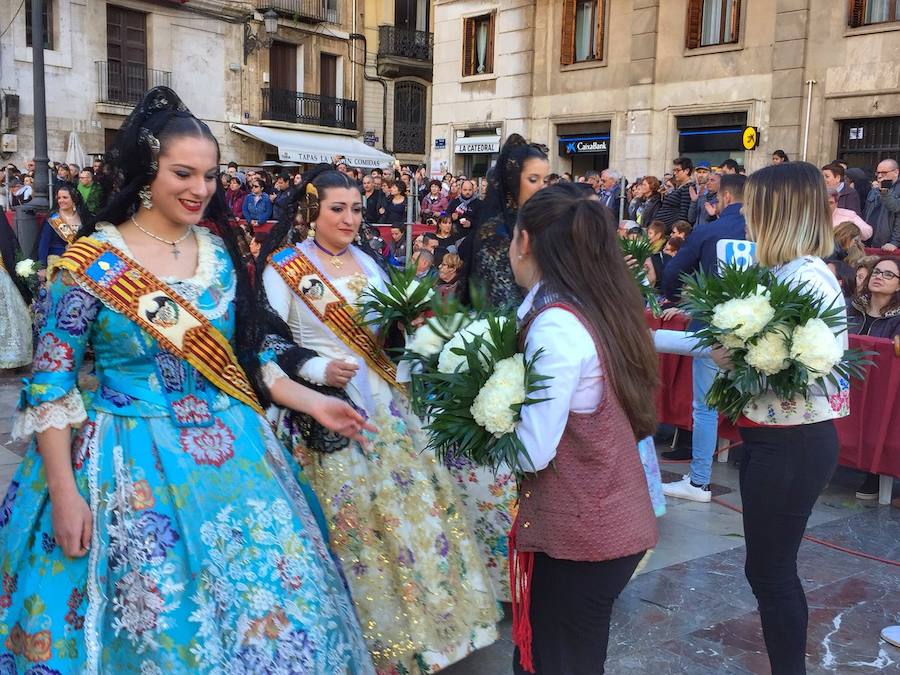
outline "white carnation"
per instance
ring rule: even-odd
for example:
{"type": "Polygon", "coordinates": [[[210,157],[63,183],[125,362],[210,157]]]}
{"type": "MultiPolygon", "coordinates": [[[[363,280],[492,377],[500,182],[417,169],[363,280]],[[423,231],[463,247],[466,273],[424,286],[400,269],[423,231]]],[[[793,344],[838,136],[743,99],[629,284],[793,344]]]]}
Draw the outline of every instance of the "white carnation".
{"type": "Polygon", "coordinates": [[[717,336],[718,341],[725,347],[729,349],[742,349],[746,348],[745,342],[737,336],[731,333],[728,333],[717,336]]]}
{"type": "MultiPolygon", "coordinates": [[[[442,348],[438,362],[438,371],[444,373],[451,373],[459,370],[463,372],[468,370],[466,355],[454,353],[452,349],[465,349],[465,343],[471,343],[475,337],[482,337],[485,343],[482,347],[482,360],[486,362],[488,355],[487,347],[490,342],[489,330],[490,326],[487,319],[479,319],[471,323],[460,332],[456,333],[442,348]]],[[[502,327],[506,321],[506,317],[500,317],[497,324],[502,327]]]]}
{"type": "Polygon", "coordinates": [[[761,332],[774,317],[775,312],[767,297],[761,294],[742,298],[736,298],[717,305],[714,309],[712,324],[718,328],[725,330],[733,330],[735,335],[745,341],[761,332]]]}
{"type": "Polygon", "coordinates": [[[749,346],[746,357],[746,361],[750,366],[767,375],[773,375],[785,369],[788,365],[789,351],[786,333],[781,329],[776,329],[768,332],[758,339],[755,344],[749,346]]]}
{"type": "Polygon", "coordinates": [[[22,278],[27,278],[36,273],[36,264],[34,260],[30,259],[25,259],[18,262],[15,266],[15,271],[16,275],[22,278]]]}
{"type": "Polygon", "coordinates": [[[415,332],[408,346],[409,350],[426,357],[439,353],[442,349],[445,342],[444,338],[433,329],[428,322],[415,332]]]}
{"type": "Polygon", "coordinates": [[[476,397],[470,409],[474,421],[496,437],[513,432],[517,422],[517,415],[512,406],[523,403],[526,397],[524,357],[521,353],[497,362],[494,371],[476,397]]]}
{"type": "Polygon", "coordinates": [[[796,327],[793,332],[790,356],[805,366],[813,377],[820,377],[828,374],[841,359],[843,355],[843,349],[834,333],[823,320],[816,318],[808,320],[806,324],[796,327]]]}

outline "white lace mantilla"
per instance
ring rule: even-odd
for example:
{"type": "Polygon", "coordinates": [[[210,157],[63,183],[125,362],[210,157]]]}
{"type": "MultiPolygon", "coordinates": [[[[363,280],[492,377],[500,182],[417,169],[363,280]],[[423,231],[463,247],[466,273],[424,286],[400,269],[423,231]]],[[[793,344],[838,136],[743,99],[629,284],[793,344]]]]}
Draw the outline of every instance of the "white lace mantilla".
{"type": "Polygon", "coordinates": [[[88,417],[78,388],[74,388],[68,393],[59,399],[42,403],[34,407],[28,407],[17,413],[14,419],[12,430],[12,438],[17,440],[30,438],[33,433],[40,433],[51,428],[64,429],[70,426],[80,426],[88,417]]]}
{"type": "MultiPolygon", "coordinates": [[[[194,230],[198,248],[198,264],[193,276],[187,279],[180,279],[173,277],[160,277],[160,279],[199,310],[210,321],[217,319],[226,313],[235,298],[236,284],[233,278],[228,286],[223,288],[221,296],[217,297],[215,306],[206,308],[198,306],[197,302],[201,295],[209,289],[221,274],[224,263],[216,254],[220,246],[216,244],[213,234],[203,227],[197,226],[194,230]]],[[[107,241],[131,258],[139,262],[130,250],[116,227],[109,223],[99,223],[97,229],[107,241]]]]}

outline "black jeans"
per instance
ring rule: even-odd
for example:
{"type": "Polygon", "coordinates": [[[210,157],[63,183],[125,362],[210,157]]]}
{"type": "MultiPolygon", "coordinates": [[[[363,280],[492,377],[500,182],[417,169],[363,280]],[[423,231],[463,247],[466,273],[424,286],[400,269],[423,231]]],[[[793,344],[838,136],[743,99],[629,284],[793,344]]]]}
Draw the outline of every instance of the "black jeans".
{"type": "MultiPolygon", "coordinates": [[[[613,603],[625,587],[645,553],[599,562],[584,562],[556,559],[536,552],[532,579],[530,617],[533,635],[532,650],[535,672],[539,675],[602,675],[607,654],[610,620],[613,603]]],[[[520,665],[518,648],[514,654],[514,672],[518,675],[527,673],[520,665]]]]}
{"type": "Polygon", "coordinates": [[[743,505],[743,520],[747,554],[745,573],[758,602],[763,634],[773,675],[802,675],[806,673],[805,661],[808,615],[806,597],[797,573],[797,553],[813,506],[832,476],[837,463],[839,448],[834,423],[830,421],[789,427],[758,427],[741,429],[744,452],[740,470],[740,489],[743,505]]]}

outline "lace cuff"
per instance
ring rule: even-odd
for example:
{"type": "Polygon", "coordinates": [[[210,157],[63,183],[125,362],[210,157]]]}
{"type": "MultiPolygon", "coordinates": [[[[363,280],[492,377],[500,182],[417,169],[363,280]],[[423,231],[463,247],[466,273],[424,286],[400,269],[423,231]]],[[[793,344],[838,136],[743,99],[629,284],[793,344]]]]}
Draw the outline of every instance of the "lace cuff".
{"type": "Polygon", "coordinates": [[[280,379],[287,377],[286,373],[282,369],[276,361],[267,361],[260,367],[264,385],[271,390],[272,386],[280,379]]]}
{"type": "Polygon", "coordinates": [[[74,388],[61,398],[41,403],[35,406],[26,407],[18,412],[15,417],[11,434],[13,439],[17,440],[29,438],[32,434],[42,432],[51,428],[64,429],[69,426],[80,426],[88,417],[78,388],[74,388]]]}

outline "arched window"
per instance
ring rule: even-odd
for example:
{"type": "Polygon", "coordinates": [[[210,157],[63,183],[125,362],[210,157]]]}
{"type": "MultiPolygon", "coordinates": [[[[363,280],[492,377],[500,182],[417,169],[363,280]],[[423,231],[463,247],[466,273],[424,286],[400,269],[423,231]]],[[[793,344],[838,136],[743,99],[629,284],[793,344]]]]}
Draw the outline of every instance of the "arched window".
{"type": "Polygon", "coordinates": [[[395,84],[394,99],[394,144],[393,151],[397,153],[417,153],[421,154],[425,152],[425,131],[427,94],[425,86],[413,81],[400,81],[395,84]]]}

